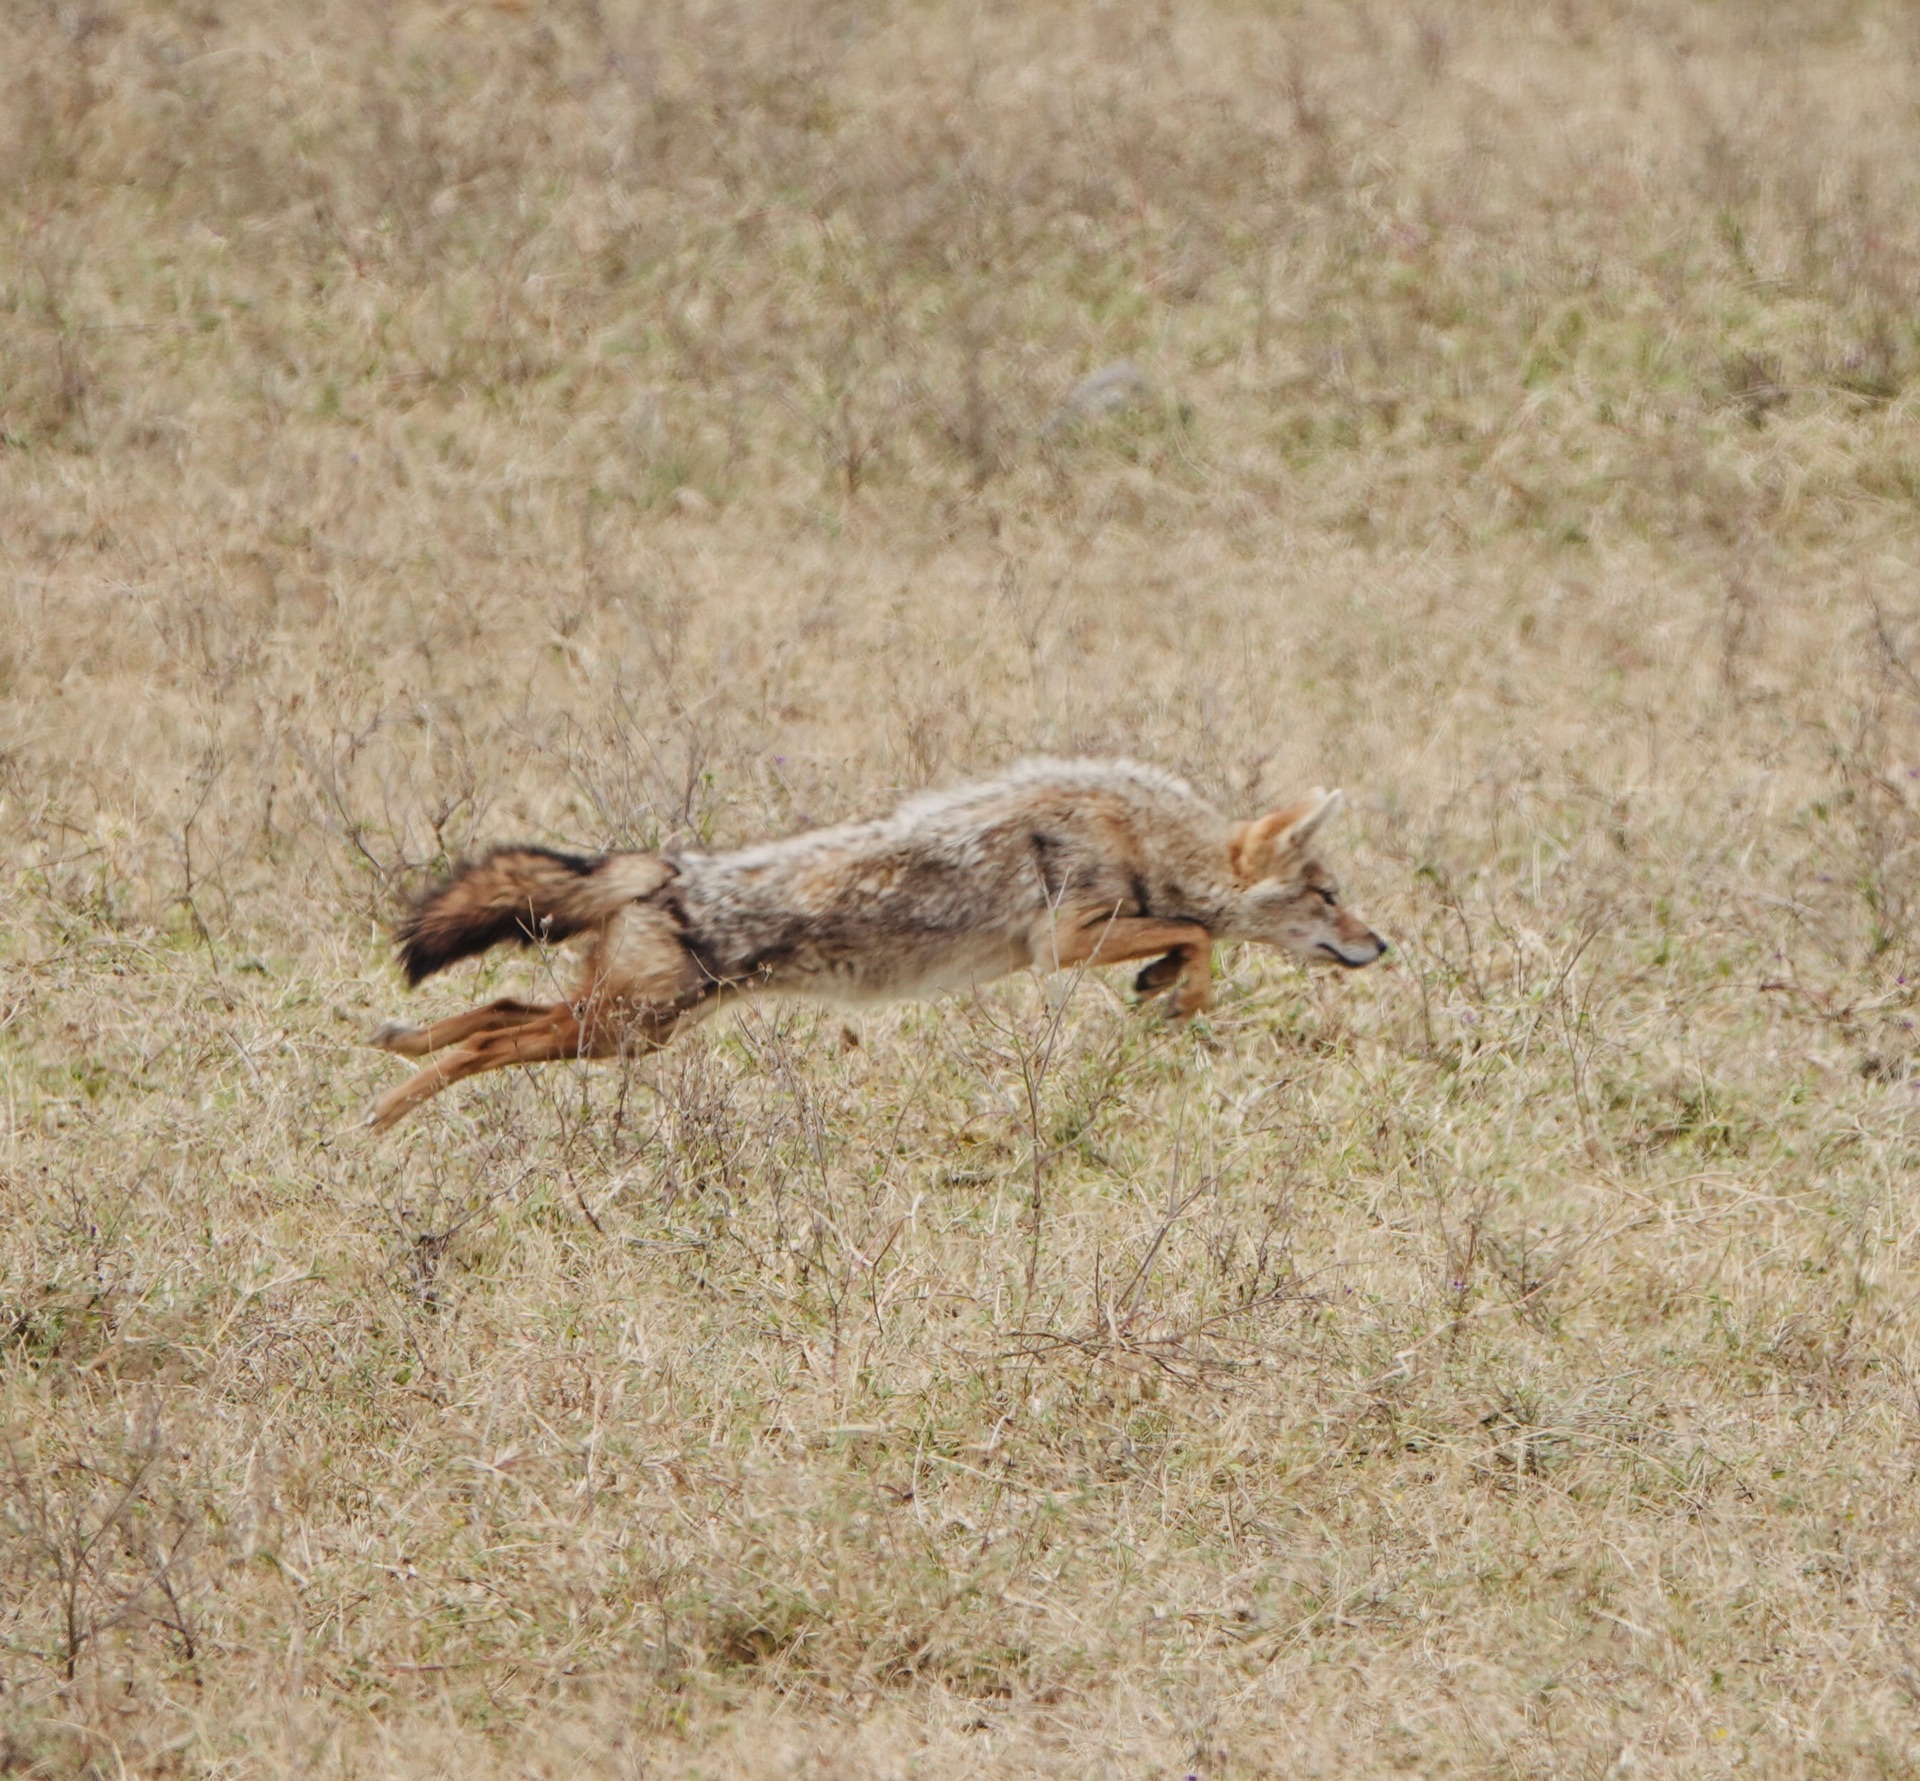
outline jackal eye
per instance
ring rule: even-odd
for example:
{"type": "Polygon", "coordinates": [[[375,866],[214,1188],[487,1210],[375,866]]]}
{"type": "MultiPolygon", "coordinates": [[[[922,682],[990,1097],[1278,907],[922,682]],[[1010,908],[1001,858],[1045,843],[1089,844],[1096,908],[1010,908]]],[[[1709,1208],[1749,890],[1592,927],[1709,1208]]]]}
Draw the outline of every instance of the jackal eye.
{"type": "Polygon", "coordinates": [[[1314,891],[1327,907],[1337,907],[1337,895],[1333,889],[1322,886],[1314,886],[1314,891]]]}

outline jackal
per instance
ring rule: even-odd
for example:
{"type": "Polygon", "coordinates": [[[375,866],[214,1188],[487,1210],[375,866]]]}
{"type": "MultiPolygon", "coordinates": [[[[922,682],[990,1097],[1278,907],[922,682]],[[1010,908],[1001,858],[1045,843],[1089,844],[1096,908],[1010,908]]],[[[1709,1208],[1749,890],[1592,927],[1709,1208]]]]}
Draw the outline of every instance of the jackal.
{"type": "Polygon", "coordinates": [[[367,1124],[383,1129],[453,1081],[507,1065],[658,1049],[682,1023],[741,993],[784,992],[854,1003],[901,999],[986,982],[1026,967],[1053,969],[1148,960],[1135,982],[1142,996],[1164,992],[1179,1020],[1208,1005],[1212,940],[1267,942],[1301,959],[1362,968],[1386,952],[1386,943],[1344,905],[1310,845],[1342,796],[1320,790],[1250,821],[1229,822],[1173,775],[1129,761],[1032,759],[998,778],[908,800],[887,818],[820,829],[727,852],[573,854],[506,846],[462,866],[400,923],[399,961],[410,984],[503,941],[555,941],[591,935],[571,998],[545,1006],[507,998],[422,1028],[389,1022],[373,1038],[385,1050],[435,1060],[378,1099],[367,1124]]]}

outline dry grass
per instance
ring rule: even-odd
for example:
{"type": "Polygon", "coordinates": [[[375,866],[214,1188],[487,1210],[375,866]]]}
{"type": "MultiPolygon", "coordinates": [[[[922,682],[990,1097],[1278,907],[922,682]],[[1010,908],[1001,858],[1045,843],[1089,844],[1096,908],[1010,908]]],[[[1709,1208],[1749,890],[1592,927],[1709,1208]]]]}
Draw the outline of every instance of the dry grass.
{"type": "MultiPolygon", "coordinates": [[[[1919,895],[1920,33],[1897,6],[877,5],[850,0],[532,7],[18,3],[0,14],[0,824],[7,850],[0,1040],[0,1770],[99,1775],[1894,1775],[1920,1769],[1915,923],[1919,895]],[[840,815],[1033,749],[1141,752],[1244,809],[1315,780],[1349,787],[1340,865],[1398,967],[1332,983],[1240,955],[1207,1033],[1171,1034],[1093,978],[860,1017],[766,1008],[633,1070],[560,1069],[466,1086],[378,1145],[350,1125],[397,1066],[359,1042],[403,1001],[381,929],[405,883],[480,839],[736,839],[840,815]],[[1050,422],[1077,377],[1128,357],[1156,388],[1120,412],[1050,422]]],[[[502,959],[421,993],[439,1011],[544,968],[502,959]]]]}

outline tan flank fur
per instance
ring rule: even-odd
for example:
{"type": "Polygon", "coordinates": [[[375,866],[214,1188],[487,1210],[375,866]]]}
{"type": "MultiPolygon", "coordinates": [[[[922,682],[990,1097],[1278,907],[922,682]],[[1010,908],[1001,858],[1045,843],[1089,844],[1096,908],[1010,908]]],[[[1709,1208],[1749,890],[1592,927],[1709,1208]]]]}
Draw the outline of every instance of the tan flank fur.
{"type": "Polygon", "coordinates": [[[1135,983],[1141,994],[1165,992],[1177,1019],[1208,1005],[1213,940],[1265,942],[1303,960],[1367,966],[1387,945],[1346,907],[1310,845],[1341,797],[1321,790],[1251,821],[1229,822],[1173,775],[1128,761],[1038,759],[1020,764],[1003,777],[912,799],[883,819],[831,827],[727,852],[577,856],[524,847],[499,849],[464,867],[413,911],[400,928],[400,960],[411,983],[495,943],[592,935],[572,997],[546,1006],[506,998],[422,1028],[389,1022],[373,1042],[404,1056],[435,1059],[379,1099],[367,1123],[383,1129],[454,1080],[507,1065],[657,1049],[681,1023],[737,993],[790,993],[849,1003],[901,999],[986,982],[1018,970],[1147,961],[1135,983]]]}

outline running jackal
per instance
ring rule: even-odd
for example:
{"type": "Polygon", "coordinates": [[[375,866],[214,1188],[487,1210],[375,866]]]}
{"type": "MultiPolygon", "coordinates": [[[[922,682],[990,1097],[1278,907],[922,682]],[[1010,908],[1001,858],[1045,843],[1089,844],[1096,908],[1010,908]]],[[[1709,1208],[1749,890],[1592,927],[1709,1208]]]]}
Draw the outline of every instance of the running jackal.
{"type": "Polygon", "coordinates": [[[1255,819],[1230,824],[1176,777],[1129,761],[1038,760],[1020,764],[1003,777],[909,800],[890,816],[721,853],[568,855],[530,847],[500,848],[464,866],[415,908],[399,928],[399,958],[410,984],[497,944],[592,936],[571,999],[543,1007],[507,998],[422,1028],[389,1022],[373,1039],[387,1051],[434,1060],[378,1100],[367,1123],[383,1129],[454,1080],[508,1065],[660,1048],[678,1026],[734,994],[781,991],[852,1003],[898,999],[985,982],[1026,967],[1065,968],[1148,960],[1135,981],[1141,995],[1164,992],[1182,1020],[1208,1005],[1213,940],[1265,942],[1300,958],[1362,968],[1388,949],[1363,921],[1338,903],[1334,882],[1310,851],[1313,838],[1341,800],[1321,790],[1255,819]]]}

